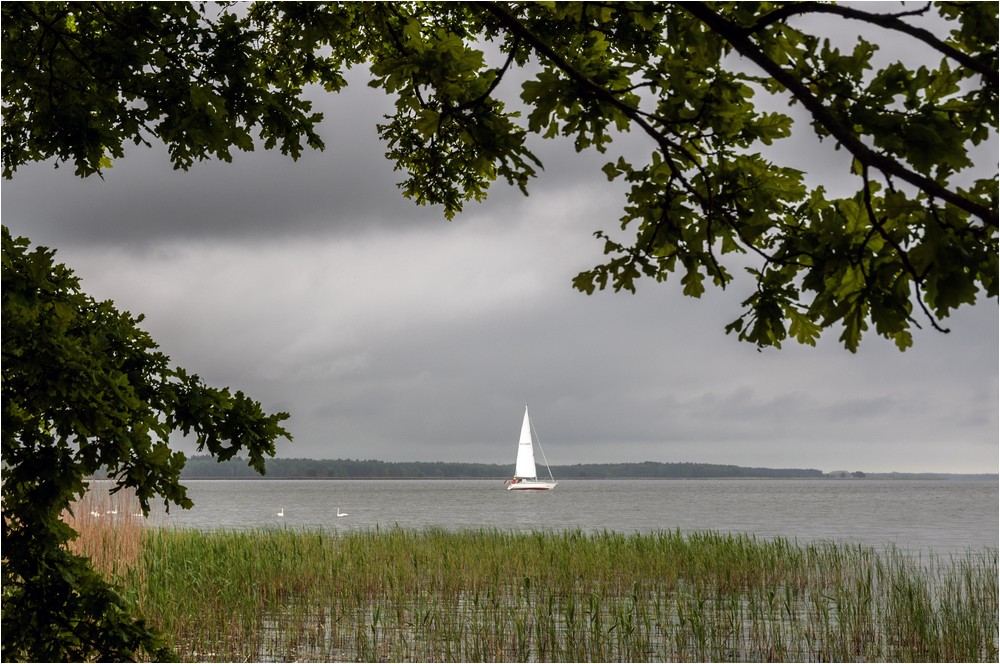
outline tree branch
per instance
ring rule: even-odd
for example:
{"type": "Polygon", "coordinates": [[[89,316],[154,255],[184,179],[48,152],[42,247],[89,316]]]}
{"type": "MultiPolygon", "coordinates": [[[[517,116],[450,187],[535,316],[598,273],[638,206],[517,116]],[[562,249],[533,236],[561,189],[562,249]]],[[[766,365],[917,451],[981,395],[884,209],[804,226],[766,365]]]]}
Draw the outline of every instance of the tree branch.
{"type": "Polygon", "coordinates": [[[910,261],[908,253],[888,233],[875,213],[871,198],[871,186],[867,165],[862,165],[862,176],[864,188],[863,198],[866,212],[874,230],[882,237],[885,242],[891,245],[900,259],[905,269],[910,275],[916,287],[916,300],[934,329],[943,333],[949,333],[951,329],[941,327],[924,302],[921,294],[923,289],[923,278],[910,261]]]}
{"type": "Polygon", "coordinates": [[[731,44],[739,53],[759,66],[771,77],[786,88],[811,114],[815,120],[823,126],[862,164],[895,176],[919,189],[931,197],[943,200],[979,218],[986,224],[993,227],[1000,225],[997,210],[979,204],[943,186],[934,180],[919,174],[905,167],[901,162],[876,152],[863,143],[834,113],[815,97],[803,82],[769,58],[750,38],[748,32],[718,14],[704,2],[688,2],[677,5],[701,21],[713,31],[731,44]]]}
{"type": "Polygon", "coordinates": [[[513,62],[520,47],[521,37],[515,37],[515,41],[505,63],[486,91],[476,98],[455,107],[457,111],[467,110],[481,104],[492,95],[513,62]]]}
{"type": "Polygon", "coordinates": [[[499,21],[514,37],[522,40],[542,56],[546,58],[571,79],[580,85],[595,98],[618,109],[655,141],[671,171],[685,186],[691,195],[698,199],[704,209],[708,209],[703,198],[683,175],[671,154],[676,154],[686,159],[689,164],[704,174],[704,170],[699,161],[687,148],[678,144],[646,120],[647,114],[619,99],[616,93],[598,84],[574,66],[519,20],[498,3],[490,2],[482,2],[477,4],[499,21]]]}
{"type": "Polygon", "coordinates": [[[638,110],[619,99],[614,93],[595,82],[579,70],[531,31],[520,21],[497,3],[491,2],[477,3],[483,8],[515,36],[523,40],[541,55],[548,59],[559,69],[580,85],[595,98],[617,108],[655,140],[664,152],[669,148],[680,150],[680,148],[649,124],[638,110]]]}
{"type": "Polygon", "coordinates": [[[749,28],[749,32],[757,32],[770,25],[794,16],[812,13],[837,15],[849,19],[861,21],[906,34],[924,43],[970,70],[982,75],[987,85],[994,89],[998,87],[998,74],[997,70],[944,42],[928,30],[914,26],[902,20],[901,16],[920,14],[927,12],[930,3],[922,10],[897,14],[884,14],[868,12],[847,6],[817,2],[800,2],[786,5],[761,17],[754,25],[749,28]]]}

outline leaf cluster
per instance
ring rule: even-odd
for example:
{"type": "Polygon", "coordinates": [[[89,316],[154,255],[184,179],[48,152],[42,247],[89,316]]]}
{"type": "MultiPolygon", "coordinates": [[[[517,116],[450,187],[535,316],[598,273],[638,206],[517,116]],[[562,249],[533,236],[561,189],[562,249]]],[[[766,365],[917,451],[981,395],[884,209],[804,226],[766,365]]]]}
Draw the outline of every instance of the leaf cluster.
{"type": "Polygon", "coordinates": [[[172,432],[195,435],[198,448],[224,460],[242,451],[253,468],[263,473],[265,457],[274,455],[274,440],[288,434],[281,425],[287,413],[266,414],[258,403],[238,392],[208,387],[199,378],[171,365],[136,319],[84,294],[71,270],[54,261],[54,252],[42,247],[31,249],[25,238],[15,238],[3,227],[2,270],[2,454],[4,470],[3,495],[3,658],[45,660],[131,657],[138,648],[162,654],[158,639],[141,622],[130,619],[124,602],[90,567],[88,562],[70,553],[64,545],[76,535],[60,518],[87,489],[87,479],[102,470],[117,483],[115,490],[133,488],[145,513],[156,495],[169,504],[188,507],[192,504],[179,480],[185,457],[168,446],[172,432]]]}
{"type": "Polygon", "coordinates": [[[73,162],[80,175],[98,173],[123,153],[123,143],[163,141],[178,169],[208,157],[229,159],[231,148],[278,147],[295,159],[304,146],[323,148],[315,127],[321,119],[301,93],[311,84],[341,91],[346,68],[368,64],[373,85],[395,98],[395,112],[377,125],[389,158],[404,175],[400,189],[417,203],[440,205],[449,219],[500,179],[524,191],[542,165],[526,144],[528,134],[572,140],[576,150],[608,151],[625,130],[649,137],[649,154],[614,157],[603,170],[628,188],[617,230],[604,225],[594,234],[604,243],[607,260],[575,278],[574,287],[589,293],[599,288],[633,291],[642,277],[665,281],[678,272],[684,294],[699,298],[709,283],[724,289],[746,268],[755,287],[729,331],[759,346],[780,346],[787,337],[812,345],[825,329],[840,326],[843,346],[854,351],[869,328],[906,349],[922,319],[937,329],[954,308],[997,293],[997,168],[978,157],[985,142],[997,140],[997,5],[953,2],[909,6],[892,13],[822,2],[550,3],[256,3],[232,6],[144,3],[24,3],[3,5],[3,166],[7,178],[23,163],[51,158],[73,162]],[[856,184],[855,193],[837,199],[793,167],[774,161],[772,146],[810,136],[850,155],[843,176],[856,184]],[[818,31],[801,27],[835,23],[860,27],[853,47],[843,51],[818,31]],[[502,101],[511,85],[519,85],[525,116],[502,101]],[[796,126],[781,104],[802,107],[810,126],[796,126]],[[894,43],[889,65],[875,65],[882,40],[894,43]],[[909,63],[910,54],[930,52],[940,57],[937,65],[909,63]]]}
{"type": "Polygon", "coordinates": [[[165,144],[175,167],[185,169],[202,158],[232,159],[232,148],[245,151],[254,149],[254,129],[266,147],[279,147],[284,154],[299,157],[304,146],[321,149],[323,143],[314,128],[319,118],[300,94],[302,86],[253,48],[261,35],[229,12],[214,13],[202,3],[66,3],[26,2],[5,4],[2,11],[3,174],[9,179],[20,164],[55,157],[59,162],[72,161],[77,175],[92,175],[111,165],[112,158],[122,158],[126,143],[150,145],[152,136],[165,144]]]}

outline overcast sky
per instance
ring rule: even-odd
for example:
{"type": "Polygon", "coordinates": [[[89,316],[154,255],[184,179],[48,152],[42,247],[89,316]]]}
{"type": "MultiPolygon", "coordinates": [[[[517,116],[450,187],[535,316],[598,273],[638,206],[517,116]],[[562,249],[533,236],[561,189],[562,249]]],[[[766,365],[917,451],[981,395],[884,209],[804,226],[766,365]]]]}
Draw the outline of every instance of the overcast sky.
{"type": "MultiPolygon", "coordinates": [[[[856,355],[844,350],[831,329],[815,349],[795,344],[762,352],[723,333],[752,287],[746,283],[708,292],[699,300],[682,297],[677,280],[639,283],[639,293],[583,295],[570,287],[574,275],[600,262],[602,245],[591,233],[616,227],[623,203],[621,190],[598,170],[606,157],[576,155],[569,146],[550,141],[537,146],[546,170],[531,186],[529,198],[498,183],[487,200],[448,223],[437,208],[419,208],[401,197],[374,126],[387,101],[359,84],[343,95],[319,97],[326,151],[308,154],[298,162],[265,151],[237,156],[233,164],[201,163],[188,172],[173,172],[162,149],[134,149],[101,178],[75,179],[71,166],[31,165],[2,183],[2,218],[13,233],[58,250],[57,259],[75,269],[88,293],[146,318],[143,325],[173,360],[213,385],[245,390],[270,410],[288,410],[294,442],[279,441],[279,456],[513,463],[523,408],[526,402],[550,464],[641,461],[729,463],[738,465],[879,471],[998,472],[998,313],[995,299],[964,309],[945,322],[951,334],[916,329],[914,347],[904,353],[870,332],[856,355]]],[[[834,158],[819,158],[798,144],[799,166],[829,184],[847,169],[834,158]]],[[[642,146],[641,136],[629,136],[625,148],[642,146]]]]}

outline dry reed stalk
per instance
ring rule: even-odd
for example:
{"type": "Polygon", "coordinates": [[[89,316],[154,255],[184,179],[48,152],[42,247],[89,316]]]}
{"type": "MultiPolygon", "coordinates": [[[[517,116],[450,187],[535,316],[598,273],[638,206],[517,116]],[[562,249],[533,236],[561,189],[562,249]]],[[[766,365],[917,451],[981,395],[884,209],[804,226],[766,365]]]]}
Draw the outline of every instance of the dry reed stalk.
{"type": "Polygon", "coordinates": [[[71,552],[91,558],[94,567],[108,579],[122,578],[135,567],[141,553],[146,523],[134,491],[122,490],[112,495],[106,482],[91,483],[91,489],[63,515],[64,521],[78,533],[78,537],[69,543],[71,552]]]}

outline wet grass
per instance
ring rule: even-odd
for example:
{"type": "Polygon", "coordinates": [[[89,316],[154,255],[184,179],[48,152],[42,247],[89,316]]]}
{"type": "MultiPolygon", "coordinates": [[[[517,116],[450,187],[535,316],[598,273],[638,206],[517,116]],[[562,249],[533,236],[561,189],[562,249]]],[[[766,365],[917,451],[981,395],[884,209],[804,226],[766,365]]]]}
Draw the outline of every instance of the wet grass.
{"type": "Polygon", "coordinates": [[[642,534],[476,530],[461,531],[392,529],[341,534],[294,530],[200,531],[155,527],[140,517],[134,497],[94,492],[65,516],[81,535],[72,545],[123,587],[136,607],[173,640],[180,657],[187,661],[858,661],[998,661],[998,581],[997,548],[948,557],[912,557],[901,551],[829,542],[800,544],[779,538],[764,540],[742,535],[666,532],[642,534]]]}
{"type": "MultiPolygon", "coordinates": [[[[398,529],[341,534],[292,530],[209,531],[144,528],[139,553],[115,572],[141,611],[173,639],[184,660],[219,661],[359,660],[364,661],[862,661],[997,661],[997,549],[949,558],[912,558],[899,551],[833,543],[798,544],[787,540],[707,533],[658,532],[649,534],[415,530],[398,529]]],[[[105,519],[97,527],[114,527],[105,519]]]]}

